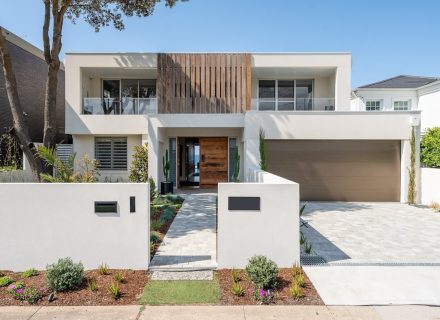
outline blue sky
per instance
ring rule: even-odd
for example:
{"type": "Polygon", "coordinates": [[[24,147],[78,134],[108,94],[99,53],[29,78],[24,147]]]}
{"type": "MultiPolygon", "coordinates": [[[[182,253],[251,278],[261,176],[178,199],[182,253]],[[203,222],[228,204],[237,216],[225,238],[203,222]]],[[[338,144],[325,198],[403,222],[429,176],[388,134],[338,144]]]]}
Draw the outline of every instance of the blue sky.
{"type": "MultiPolygon", "coordinates": [[[[206,52],[311,52],[322,51],[351,52],[353,56],[352,83],[354,87],[400,74],[408,74],[440,77],[439,55],[440,51],[440,1],[436,0],[294,0],[192,0],[179,4],[172,9],[165,8],[162,3],[158,6],[153,16],[146,18],[127,18],[125,31],[117,31],[110,26],[98,33],[80,19],[76,25],[66,20],[63,36],[63,52],[146,52],[151,51],[206,52]]],[[[43,5],[41,0],[1,0],[0,24],[38,47],[42,47],[41,29],[43,18],[43,5]]]]}

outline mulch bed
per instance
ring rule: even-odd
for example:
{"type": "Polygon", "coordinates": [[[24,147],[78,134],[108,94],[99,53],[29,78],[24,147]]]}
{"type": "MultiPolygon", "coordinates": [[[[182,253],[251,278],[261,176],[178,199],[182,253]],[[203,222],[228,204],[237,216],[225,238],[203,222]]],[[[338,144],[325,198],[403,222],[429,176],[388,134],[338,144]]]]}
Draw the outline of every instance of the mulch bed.
{"type": "MultiPolygon", "coordinates": [[[[32,286],[43,291],[43,297],[36,305],[71,306],[116,305],[123,305],[138,304],[138,301],[148,280],[148,275],[146,271],[123,270],[116,270],[110,269],[108,275],[101,275],[98,270],[85,271],[85,279],[81,288],[74,291],[55,293],[55,300],[49,303],[47,299],[51,291],[46,287],[45,276],[45,271],[41,271],[35,276],[25,279],[21,278],[21,273],[17,273],[6,271],[1,272],[15,280],[23,282],[25,286],[32,286]],[[119,271],[123,273],[125,280],[119,284],[121,295],[117,300],[113,299],[107,291],[108,287],[113,280],[113,274],[119,271]],[[88,288],[87,281],[90,279],[95,279],[97,284],[98,290],[93,292],[88,288]]],[[[23,305],[28,305],[28,302],[21,302],[15,299],[13,295],[7,292],[7,286],[0,288],[0,306],[23,305]]]]}
{"type": "MultiPolygon", "coordinates": [[[[278,285],[274,293],[274,304],[281,305],[322,305],[324,304],[322,300],[311,282],[304,272],[305,287],[302,290],[304,297],[297,299],[292,298],[289,291],[292,281],[291,269],[280,269],[278,276],[278,285]]],[[[231,275],[231,269],[223,269],[218,271],[218,276],[220,285],[221,297],[221,305],[255,305],[260,303],[253,299],[254,287],[252,283],[247,278],[244,270],[239,270],[240,285],[244,288],[244,296],[238,297],[234,295],[231,291],[233,281],[231,275]]]]}

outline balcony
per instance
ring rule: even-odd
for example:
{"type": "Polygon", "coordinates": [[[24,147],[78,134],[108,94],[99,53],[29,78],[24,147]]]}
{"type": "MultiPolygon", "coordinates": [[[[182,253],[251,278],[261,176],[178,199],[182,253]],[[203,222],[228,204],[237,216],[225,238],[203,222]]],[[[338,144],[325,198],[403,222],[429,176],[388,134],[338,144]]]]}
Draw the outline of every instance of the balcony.
{"type": "Polygon", "coordinates": [[[292,99],[252,99],[252,110],[257,111],[335,111],[335,98],[294,98],[292,99]]]}
{"type": "Polygon", "coordinates": [[[83,105],[83,114],[88,115],[140,115],[157,114],[157,98],[124,98],[120,99],[112,98],[84,98],[83,105]]]}

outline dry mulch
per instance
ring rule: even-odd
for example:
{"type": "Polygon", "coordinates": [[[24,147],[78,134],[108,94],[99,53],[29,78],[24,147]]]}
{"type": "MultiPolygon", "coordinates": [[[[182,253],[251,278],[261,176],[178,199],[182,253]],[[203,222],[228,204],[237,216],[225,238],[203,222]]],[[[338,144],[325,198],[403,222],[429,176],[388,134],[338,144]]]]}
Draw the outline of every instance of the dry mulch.
{"type": "MultiPolygon", "coordinates": [[[[292,298],[289,291],[292,281],[291,269],[280,269],[278,276],[278,285],[274,292],[274,304],[283,305],[322,305],[324,304],[318,293],[305,273],[304,274],[305,285],[302,290],[304,297],[297,299],[292,298]]],[[[255,305],[260,303],[253,298],[254,290],[254,286],[247,278],[244,270],[238,270],[240,279],[239,283],[244,288],[244,296],[238,297],[231,292],[233,282],[230,269],[223,269],[218,271],[218,276],[220,285],[221,297],[221,305],[255,305]]]]}
{"type": "MultiPolygon", "coordinates": [[[[71,306],[116,305],[123,305],[138,304],[138,301],[148,280],[148,275],[146,271],[122,270],[115,270],[111,269],[108,275],[101,275],[98,270],[85,271],[85,278],[83,284],[79,289],[72,291],[55,293],[55,300],[50,303],[48,301],[48,297],[51,291],[46,287],[45,276],[45,271],[39,271],[38,275],[25,279],[21,278],[21,273],[16,273],[8,271],[2,271],[3,274],[9,276],[15,280],[23,282],[25,286],[32,286],[43,291],[43,297],[36,305],[71,306]],[[113,275],[120,271],[124,276],[125,280],[119,284],[121,295],[118,299],[114,300],[107,291],[108,287],[113,280],[113,275]],[[98,290],[93,292],[88,288],[87,281],[90,279],[95,279],[97,284],[98,290]]],[[[0,288],[0,306],[23,305],[27,305],[27,302],[21,302],[15,299],[13,295],[7,292],[7,286],[0,288]]]]}

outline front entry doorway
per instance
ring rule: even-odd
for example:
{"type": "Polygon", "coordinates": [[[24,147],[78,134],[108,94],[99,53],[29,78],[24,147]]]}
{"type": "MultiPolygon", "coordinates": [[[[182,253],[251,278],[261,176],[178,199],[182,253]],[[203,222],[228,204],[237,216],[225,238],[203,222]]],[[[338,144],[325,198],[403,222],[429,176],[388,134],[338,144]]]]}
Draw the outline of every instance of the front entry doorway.
{"type": "Polygon", "coordinates": [[[179,187],[183,187],[187,186],[194,187],[216,187],[219,182],[228,182],[228,137],[182,137],[178,139],[178,175],[179,187]]]}

